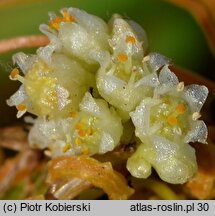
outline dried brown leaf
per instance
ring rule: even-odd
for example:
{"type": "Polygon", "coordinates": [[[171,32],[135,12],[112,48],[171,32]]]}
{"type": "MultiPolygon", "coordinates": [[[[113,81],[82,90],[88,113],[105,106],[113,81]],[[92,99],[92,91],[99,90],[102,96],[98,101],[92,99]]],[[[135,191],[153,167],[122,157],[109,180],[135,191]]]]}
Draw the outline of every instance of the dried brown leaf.
{"type": "Polygon", "coordinates": [[[18,154],[18,155],[11,159],[7,159],[4,164],[0,167],[0,194],[4,194],[11,186],[14,182],[18,182],[26,177],[29,177],[31,173],[36,166],[39,162],[39,156],[37,152],[29,150],[24,151],[18,154]]]}
{"type": "Polygon", "coordinates": [[[79,178],[89,182],[93,185],[104,190],[105,193],[107,193],[110,199],[128,199],[129,196],[133,194],[133,189],[128,186],[124,177],[119,173],[113,170],[111,163],[107,162],[106,163],[102,163],[92,158],[85,156],[73,156],[69,157],[59,157],[50,161],[48,173],[48,183],[51,184],[60,179],[69,180],[72,178],[79,178]]]}
{"type": "Polygon", "coordinates": [[[187,182],[186,186],[193,197],[200,199],[207,199],[211,198],[215,184],[215,162],[214,158],[215,150],[215,146],[211,143],[207,144],[209,145],[202,145],[198,144],[194,145],[196,152],[198,167],[198,171],[196,175],[191,179],[187,182]]]}
{"type": "Polygon", "coordinates": [[[22,151],[28,149],[29,147],[27,139],[27,134],[22,126],[12,126],[10,127],[1,128],[0,131],[0,146],[3,147],[13,150],[18,151],[22,151]]]}

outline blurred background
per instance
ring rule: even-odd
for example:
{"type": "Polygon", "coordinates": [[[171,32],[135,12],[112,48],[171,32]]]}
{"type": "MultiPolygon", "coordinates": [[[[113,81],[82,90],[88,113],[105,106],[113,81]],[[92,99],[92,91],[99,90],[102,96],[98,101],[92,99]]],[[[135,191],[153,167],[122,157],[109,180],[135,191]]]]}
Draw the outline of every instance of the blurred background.
{"type": "MultiPolygon", "coordinates": [[[[0,41],[11,38],[21,36],[40,34],[39,29],[39,24],[48,22],[48,12],[53,11],[58,14],[60,9],[66,7],[77,7],[85,10],[90,13],[100,16],[107,21],[113,13],[118,13],[125,17],[133,20],[140,24],[145,30],[147,34],[149,43],[149,47],[148,51],[156,51],[172,59],[173,63],[179,66],[190,70],[194,73],[197,73],[211,80],[215,80],[215,61],[211,50],[211,43],[209,47],[207,33],[204,28],[195,16],[192,16],[193,6],[191,11],[183,9],[183,4],[187,2],[182,0],[171,1],[181,4],[182,8],[163,0],[109,0],[107,1],[95,0],[9,0],[0,0],[0,41]]],[[[12,54],[21,50],[15,50],[7,52],[0,53],[0,126],[9,124],[15,120],[16,108],[7,107],[5,101],[17,88],[20,84],[9,80],[8,76],[13,66],[11,60],[12,54]]],[[[27,53],[34,53],[36,49],[20,49],[27,53]]]]}

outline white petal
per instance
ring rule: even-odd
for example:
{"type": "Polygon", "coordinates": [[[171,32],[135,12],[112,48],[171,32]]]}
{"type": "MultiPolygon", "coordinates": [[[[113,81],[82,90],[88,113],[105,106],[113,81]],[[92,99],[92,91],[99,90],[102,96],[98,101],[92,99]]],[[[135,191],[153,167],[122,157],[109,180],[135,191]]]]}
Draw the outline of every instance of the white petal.
{"type": "Polygon", "coordinates": [[[126,82],[123,81],[112,75],[108,75],[102,72],[101,73],[99,72],[97,76],[97,86],[99,90],[102,89],[102,90],[105,94],[110,95],[114,90],[121,89],[124,87],[122,86],[126,86],[126,82]]]}
{"type": "MultiPolygon", "coordinates": [[[[155,105],[160,102],[157,100],[152,99],[150,98],[146,98],[148,99],[143,100],[139,106],[137,107],[135,111],[130,113],[131,118],[135,126],[135,132],[138,137],[141,138],[145,136],[150,134],[150,110],[151,106],[155,105]]],[[[143,139],[142,141],[144,142],[143,139]]]]}
{"type": "Polygon", "coordinates": [[[114,141],[112,137],[109,133],[103,132],[102,133],[101,138],[101,142],[99,148],[99,152],[100,154],[105,153],[109,151],[112,151],[114,149],[115,145],[114,141]]]}
{"type": "Polygon", "coordinates": [[[208,95],[208,91],[207,87],[198,85],[196,84],[194,84],[186,87],[185,96],[187,101],[190,105],[193,112],[199,112],[201,109],[208,95]]]}
{"type": "Polygon", "coordinates": [[[135,127],[135,132],[138,137],[141,137],[147,135],[149,128],[149,122],[150,112],[149,108],[146,107],[144,103],[141,103],[140,106],[137,107],[135,111],[130,113],[131,118],[133,123],[134,123],[135,127]]]}
{"type": "Polygon", "coordinates": [[[55,43],[50,43],[50,44],[44,47],[40,47],[37,51],[38,56],[44,61],[48,64],[52,63],[51,62],[51,60],[52,54],[53,54],[56,49],[57,51],[57,44],[55,43]]]}
{"type": "Polygon", "coordinates": [[[177,77],[173,72],[172,73],[168,67],[168,65],[165,65],[160,72],[159,76],[159,80],[161,84],[161,85],[165,85],[171,87],[172,87],[178,84],[179,82],[177,77]]]}
{"type": "Polygon", "coordinates": [[[58,106],[59,110],[62,110],[65,106],[71,102],[71,100],[68,100],[69,94],[68,90],[66,89],[62,86],[58,84],[56,87],[57,96],[58,100],[58,106]]]}
{"type": "Polygon", "coordinates": [[[154,53],[150,53],[149,56],[149,60],[148,62],[153,71],[156,71],[165,65],[168,65],[170,62],[170,60],[166,57],[158,53],[152,52],[154,53]]]}
{"type": "Polygon", "coordinates": [[[26,73],[29,69],[33,63],[36,59],[36,54],[34,57],[33,55],[31,56],[24,54],[26,53],[20,52],[15,54],[14,54],[12,58],[14,64],[16,63],[20,68],[25,75],[26,73]]]}
{"type": "Polygon", "coordinates": [[[99,115],[101,111],[100,110],[100,109],[95,100],[90,93],[87,92],[83,98],[79,106],[80,106],[80,110],[83,111],[91,113],[95,115],[99,115]]]}
{"type": "Polygon", "coordinates": [[[91,53],[97,52],[101,52],[102,48],[94,36],[88,32],[85,28],[81,26],[76,23],[63,23],[60,25],[59,34],[59,38],[62,43],[64,49],[72,55],[77,57],[85,61],[90,64],[95,62],[91,56],[91,53]]]}
{"type": "Polygon", "coordinates": [[[16,106],[22,103],[27,97],[24,87],[24,85],[21,85],[17,91],[7,100],[7,104],[10,106],[16,106]]]}
{"type": "Polygon", "coordinates": [[[139,41],[143,41],[143,46],[144,52],[148,47],[148,41],[146,33],[142,27],[137,23],[132,20],[127,20],[127,21],[131,27],[132,27],[136,34],[139,41]]]}
{"type": "Polygon", "coordinates": [[[159,82],[158,77],[156,73],[152,73],[144,77],[137,82],[135,84],[135,88],[141,85],[152,87],[154,87],[158,86],[159,82]]]}
{"type": "Polygon", "coordinates": [[[164,160],[166,160],[176,154],[178,150],[178,146],[177,144],[170,141],[162,137],[158,136],[153,136],[152,140],[152,144],[155,151],[157,155],[156,162],[158,163],[164,160]]]}
{"type": "Polygon", "coordinates": [[[89,31],[90,31],[94,34],[98,35],[98,36],[102,34],[103,35],[107,33],[108,33],[108,28],[106,23],[100,18],[96,16],[89,14],[83,10],[81,10],[77,8],[72,8],[72,7],[68,9],[69,13],[73,16],[78,23],[79,24],[85,28],[89,31]]]}
{"type": "Polygon", "coordinates": [[[132,28],[131,27],[124,19],[120,18],[115,18],[113,22],[113,36],[111,40],[110,41],[110,45],[113,49],[114,55],[116,56],[120,53],[126,53],[133,56],[135,59],[139,59],[141,62],[141,60],[143,57],[143,50],[142,43],[138,41],[138,40],[132,28]],[[135,38],[136,40],[136,41],[133,45],[126,43],[126,38],[127,36],[131,36],[135,38]]]}
{"type": "Polygon", "coordinates": [[[195,121],[192,123],[192,127],[191,129],[187,134],[184,141],[187,143],[192,142],[208,143],[206,141],[208,134],[208,132],[207,127],[203,121],[195,121]]]}

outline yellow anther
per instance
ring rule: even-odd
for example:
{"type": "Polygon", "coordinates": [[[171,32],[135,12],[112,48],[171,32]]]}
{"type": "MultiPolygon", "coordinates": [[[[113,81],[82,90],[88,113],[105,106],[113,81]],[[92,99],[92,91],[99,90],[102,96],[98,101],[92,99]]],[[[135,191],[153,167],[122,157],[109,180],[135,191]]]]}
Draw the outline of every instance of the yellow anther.
{"type": "Polygon", "coordinates": [[[79,136],[83,137],[87,134],[86,133],[84,130],[80,129],[79,132],[79,136]]]}
{"type": "Polygon", "coordinates": [[[173,116],[169,116],[167,119],[168,123],[173,126],[177,124],[178,122],[177,118],[173,116]]]}
{"type": "Polygon", "coordinates": [[[18,111],[22,111],[26,110],[26,105],[24,104],[20,104],[16,106],[16,107],[18,111]]]}
{"type": "Polygon", "coordinates": [[[121,62],[126,62],[128,60],[128,56],[126,54],[122,53],[118,55],[118,60],[121,62]]]}
{"type": "Polygon", "coordinates": [[[77,112],[71,112],[69,115],[70,117],[75,118],[77,116],[77,112]]]}
{"type": "Polygon", "coordinates": [[[89,127],[86,131],[86,135],[88,136],[92,135],[93,132],[92,127],[89,127]]]}
{"type": "Polygon", "coordinates": [[[78,145],[82,144],[82,140],[78,138],[75,139],[75,144],[78,145]]]}
{"type": "Polygon", "coordinates": [[[67,143],[63,148],[63,153],[65,153],[69,150],[71,149],[71,145],[67,143]]]}
{"type": "Polygon", "coordinates": [[[182,114],[186,111],[186,108],[184,104],[178,104],[178,106],[176,108],[177,113],[182,114]]]}
{"type": "Polygon", "coordinates": [[[11,71],[10,76],[11,79],[15,79],[19,74],[20,73],[18,69],[16,68],[15,68],[11,71]]]}
{"type": "Polygon", "coordinates": [[[136,42],[136,41],[135,37],[131,36],[127,36],[126,39],[126,43],[128,43],[135,44],[136,42]]]}

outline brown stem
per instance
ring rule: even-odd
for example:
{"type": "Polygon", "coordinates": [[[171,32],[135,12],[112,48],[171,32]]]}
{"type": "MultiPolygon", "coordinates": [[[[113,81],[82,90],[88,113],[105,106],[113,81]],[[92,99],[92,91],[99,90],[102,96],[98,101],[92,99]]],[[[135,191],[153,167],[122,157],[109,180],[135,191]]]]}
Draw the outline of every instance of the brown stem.
{"type": "Polygon", "coordinates": [[[49,39],[46,36],[42,35],[34,35],[30,36],[23,36],[10,39],[6,40],[1,40],[0,43],[0,53],[4,53],[9,51],[14,50],[21,48],[30,48],[44,46],[48,44],[49,43],[49,39]]]}

